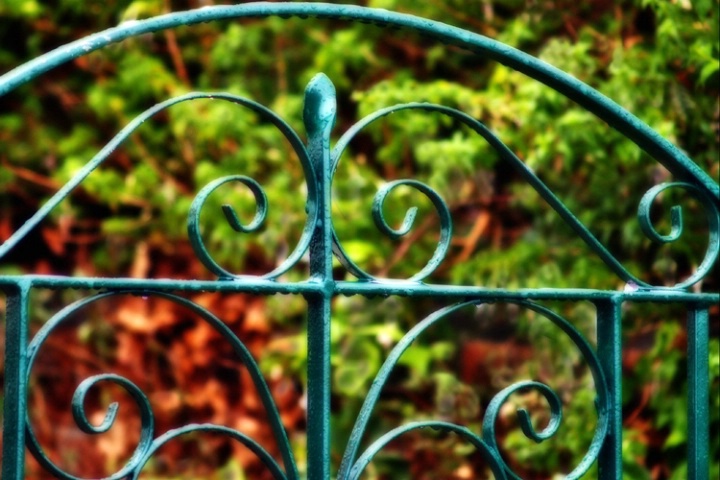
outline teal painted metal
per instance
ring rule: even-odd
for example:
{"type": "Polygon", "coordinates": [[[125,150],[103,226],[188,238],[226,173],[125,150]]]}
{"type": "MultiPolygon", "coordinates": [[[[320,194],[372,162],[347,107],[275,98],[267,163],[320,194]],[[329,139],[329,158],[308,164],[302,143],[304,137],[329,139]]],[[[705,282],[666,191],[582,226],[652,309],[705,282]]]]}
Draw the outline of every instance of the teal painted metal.
{"type": "Polygon", "coordinates": [[[600,479],[606,480],[622,478],[622,356],[621,313],[622,299],[618,297],[608,299],[595,302],[597,318],[598,353],[607,380],[608,398],[608,407],[612,410],[608,413],[609,421],[607,436],[598,457],[600,479]]]}
{"type": "Polygon", "coordinates": [[[708,438],[709,399],[708,337],[709,321],[709,313],[706,306],[692,305],[689,309],[687,325],[688,335],[688,472],[689,478],[700,480],[707,480],[709,476],[708,467],[709,459],[708,438]]]}
{"type": "Polygon", "coordinates": [[[597,426],[588,452],[567,478],[581,478],[597,460],[602,480],[621,478],[621,319],[624,302],[681,303],[688,309],[689,407],[689,476],[699,479],[708,478],[708,306],[720,300],[720,295],[689,291],[715,267],[720,246],[720,187],[679,150],[621,107],[572,77],[524,53],[484,37],[440,23],[396,13],[360,7],[314,3],[261,3],[205,8],[125,24],[65,45],[0,77],[0,96],[65,62],[131,36],[178,26],[229,18],[267,17],[271,15],[346,19],[411,29],[504,63],[556,89],[609,123],[668,168],[680,180],[651,188],[639,203],[638,218],[645,235],[659,243],[673,242],[683,233],[682,211],[676,206],[672,211],[672,231],[666,236],[655,231],[649,212],[656,197],[665,189],[682,188],[704,206],[710,233],[704,261],[688,279],[670,288],[651,286],[632,275],[513,152],[482,123],[460,111],[432,104],[405,104],[378,111],[352,126],[331,149],[330,137],[336,114],[335,89],[326,75],[315,76],[306,89],[304,117],[307,143],[278,115],[251,100],[225,93],[191,93],[157,104],[129,123],[69,182],[0,247],[0,259],[14,247],[149,117],[178,103],[198,99],[226,101],[251,110],[282,131],[301,161],[307,186],[307,220],[297,247],[276,269],[260,277],[237,275],[220,268],[204,245],[199,232],[200,213],[210,193],[227,182],[241,182],[253,192],[257,205],[255,218],[244,226],[230,205],[222,207],[228,223],[236,232],[251,233],[263,225],[268,207],[266,194],[256,181],[239,173],[218,179],[199,192],[188,213],[188,237],[199,260],[219,278],[215,281],[144,280],[117,278],[71,278],[40,275],[0,276],[0,287],[8,297],[7,310],[2,478],[22,479],[26,447],[49,474],[62,479],[77,479],[54,464],[44,453],[30,426],[26,404],[28,378],[37,353],[51,332],[74,313],[95,302],[120,294],[161,297],[195,313],[228,341],[249,372],[262,401],[281,456],[282,465],[259,444],[241,432],[220,425],[193,424],[156,435],[151,407],[145,394],[131,380],[112,374],[95,375],[77,386],[71,410],[78,427],[89,435],[106,432],[114,422],[118,406],[111,404],[100,426],[90,424],[82,404],[88,391],[100,382],[112,382],[129,392],[140,412],[142,432],[135,454],[109,479],[136,478],[155,451],[168,441],[191,432],[208,431],[227,435],[251,449],[276,479],[300,479],[295,458],[267,384],[246,346],[218,317],[176,293],[201,291],[303,295],[308,302],[308,479],[330,479],[330,339],[332,299],[338,295],[433,297],[455,302],[423,319],[396,345],[381,368],[358,415],[337,473],[337,479],[357,479],[374,456],[390,441],[412,430],[428,428],[453,432],[477,448],[497,479],[518,478],[501,456],[494,427],[501,408],[514,392],[531,389],[542,395],[550,405],[551,421],[543,431],[535,431],[525,410],[517,411],[521,429],[527,437],[539,443],[553,436],[562,422],[562,404],[557,394],[545,384],[526,380],[498,392],[486,410],[481,433],[444,421],[413,422],[386,433],[361,452],[360,446],[381,390],[401,356],[423,331],[464,307],[500,301],[532,310],[561,329],[574,343],[589,366],[597,391],[597,426]],[[386,197],[401,184],[427,196],[441,219],[440,241],[429,263],[415,275],[401,282],[375,278],[352,261],[335,234],[330,213],[332,180],[344,149],[357,133],[378,118],[403,109],[434,111],[451,117],[479,133],[498,154],[515,169],[619,277],[638,286],[625,292],[574,289],[501,290],[472,286],[432,285],[421,283],[443,260],[451,240],[452,224],[448,208],[438,193],[414,179],[397,180],[382,187],[373,201],[372,214],[378,230],[395,239],[410,232],[417,210],[409,209],[399,230],[389,226],[382,213],[386,197]],[[35,288],[78,289],[99,291],[59,311],[28,343],[29,293],[35,288]],[[598,351],[564,318],[535,302],[543,300],[590,301],[597,307],[598,351]],[[308,253],[310,260],[310,278],[297,282],[282,282],[278,279],[308,253]],[[332,262],[335,257],[357,281],[333,281],[332,262]]]}

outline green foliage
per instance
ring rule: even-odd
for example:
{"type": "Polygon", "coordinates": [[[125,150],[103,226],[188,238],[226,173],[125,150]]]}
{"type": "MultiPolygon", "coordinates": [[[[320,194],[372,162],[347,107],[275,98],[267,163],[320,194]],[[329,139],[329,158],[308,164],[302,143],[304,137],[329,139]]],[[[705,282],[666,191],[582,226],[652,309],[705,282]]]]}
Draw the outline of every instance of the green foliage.
{"type": "MultiPolygon", "coordinates": [[[[672,176],[619,133],[551,89],[509,69],[453,47],[440,46],[406,31],[398,33],[362,24],[273,18],[208,24],[138,37],[90,54],[0,100],[0,211],[18,224],[17,204],[32,210],[68,179],[132,118],[160,100],[194,90],[227,91],[266,104],[302,133],[302,88],[320,70],[335,82],[340,100],[336,136],[364,115],[401,102],[433,102],[462,110],[485,123],[552,188],[565,203],[632,272],[653,284],[674,284],[697,266],[706,247],[706,229],[699,205],[685,199],[687,233],[670,247],[656,248],[642,235],[635,218],[640,197],[652,186],[672,176]]],[[[420,270],[436,246],[438,221],[430,203],[416,192],[399,188],[388,201],[387,216],[398,225],[408,207],[420,206],[414,231],[419,235],[407,250],[378,233],[369,213],[373,195],[386,180],[415,177],[441,192],[453,214],[456,244],[431,281],[509,288],[540,287],[623,288],[619,281],[480,137],[440,115],[406,111],[389,116],[369,126],[344,155],[333,184],[335,228],[348,254],[371,274],[405,278],[420,270]],[[492,215],[487,228],[474,241],[470,234],[483,213],[492,215]]],[[[211,197],[202,213],[203,238],[216,261],[233,272],[267,273],[294,249],[305,221],[305,188],[299,160],[280,133],[247,110],[224,102],[198,101],[179,105],[147,123],[55,213],[48,225],[53,229],[69,217],[97,219],[100,239],[86,249],[84,270],[105,276],[127,274],[138,255],[137,241],[146,239],[154,253],[172,263],[187,262],[185,219],[194,194],[210,181],[235,172],[256,178],[267,191],[270,209],[265,228],[256,235],[240,236],[224,220],[219,205],[230,202],[246,221],[255,213],[252,198],[244,188],[227,186],[211,197]]],[[[367,0],[366,5],[412,13],[473,30],[526,50],[600,90],[677,144],[715,179],[719,176],[718,111],[719,64],[718,1],[648,0],[614,2],[572,2],[367,0]]],[[[334,415],[337,438],[346,439],[364,395],[392,345],[437,304],[337,298],[333,321],[333,381],[338,407],[334,415]]],[[[170,1],[102,2],[58,0],[52,9],[34,0],[0,2],[0,71],[6,71],[51,48],[119,23],[167,12],[170,1]]],[[[418,341],[402,359],[398,388],[430,401],[417,406],[391,398],[382,400],[372,434],[411,418],[457,415],[476,427],[491,394],[448,373],[458,361],[461,342],[451,329],[418,341]]],[[[577,352],[559,358],[548,355],[563,342],[560,331],[519,312],[509,321],[555,372],[554,381],[574,400],[566,404],[563,441],[534,445],[517,429],[503,438],[512,462],[539,474],[571,469],[586,452],[591,432],[583,419],[594,418],[591,380],[586,370],[576,368],[577,352]]],[[[682,478],[685,435],[684,395],[655,395],[645,407],[663,444],[658,450],[635,425],[625,425],[623,451],[627,478],[647,478],[659,453],[672,478],[682,478]]],[[[675,344],[684,329],[655,310],[641,319],[656,332],[631,384],[624,386],[628,405],[636,400],[639,385],[660,381],[672,393],[686,389],[683,352],[675,344]]],[[[271,299],[269,307],[278,334],[263,357],[263,368],[304,379],[306,348],[297,299],[271,299]]],[[[592,335],[593,312],[585,305],[556,307],[592,335]]],[[[407,467],[392,451],[373,464],[378,476],[396,474],[407,467]]],[[[711,340],[714,393],[719,386],[718,340],[711,340]]],[[[535,365],[509,372],[505,384],[529,374],[546,375],[535,365]]],[[[657,228],[668,227],[669,194],[659,204],[657,228]]],[[[714,394],[711,426],[720,429],[718,394],[714,394]]],[[[441,446],[469,463],[470,453],[444,442],[441,446]]],[[[700,288],[718,290],[717,275],[700,288]]],[[[630,320],[628,337],[641,329],[630,320]]],[[[305,263],[289,277],[303,276],[305,263]]],[[[717,440],[710,454],[720,458],[717,440]]]]}

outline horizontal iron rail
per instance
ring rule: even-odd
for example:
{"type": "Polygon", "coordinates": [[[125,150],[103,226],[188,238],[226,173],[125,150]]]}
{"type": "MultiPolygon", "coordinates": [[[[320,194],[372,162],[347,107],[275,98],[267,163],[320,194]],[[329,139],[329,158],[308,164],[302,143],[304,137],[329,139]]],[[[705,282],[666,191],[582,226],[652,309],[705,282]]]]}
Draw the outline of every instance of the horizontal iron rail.
{"type": "MultiPolygon", "coordinates": [[[[634,291],[624,291],[570,288],[540,288],[500,289],[475,286],[441,285],[402,281],[385,280],[369,282],[337,281],[330,284],[331,293],[335,295],[358,295],[370,297],[385,296],[416,297],[431,297],[457,299],[473,299],[493,301],[546,300],[578,301],[613,300],[633,302],[676,303],[710,305],[720,303],[720,293],[689,292],[666,288],[641,289],[634,291]]],[[[266,295],[281,294],[321,294],[328,291],[328,284],[317,280],[293,282],[281,282],[254,277],[238,280],[186,280],[88,277],[69,277],[45,275],[0,276],[0,288],[25,285],[30,288],[127,291],[135,293],[144,291],[177,292],[209,292],[242,293],[266,295]]]]}

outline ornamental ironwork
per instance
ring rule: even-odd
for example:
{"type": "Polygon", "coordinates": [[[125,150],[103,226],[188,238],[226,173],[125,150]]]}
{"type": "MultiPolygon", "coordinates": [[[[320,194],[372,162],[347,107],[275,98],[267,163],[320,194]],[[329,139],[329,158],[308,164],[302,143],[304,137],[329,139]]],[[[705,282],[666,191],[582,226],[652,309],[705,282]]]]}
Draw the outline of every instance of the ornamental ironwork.
{"type": "Polygon", "coordinates": [[[221,206],[228,223],[237,233],[253,233],[264,223],[269,202],[261,184],[241,172],[215,180],[199,191],[187,214],[187,234],[196,256],[218,280],[179,280],[65,277],[42,275],[0,275],[0,287],[7,295],[7,310],[2,478],[23,479],[26,447],[50,476],[66,479],[77,479],[49,460],[33,431],[27,411],[28,379],[38,353],[55,328],[83,308],[110,297],[127,294],[158,297],[188,309],[218,332],[230,345],[248,371],[261,398],[281,456],[279,460],[241,431],[215,424],[191,424],[159,434],[155,430],[151,404],[142,390],[129,379],[110,373],[92,376],[79,383],[72,400],[72,414],[80,430],[90,435],[109,431],[115,419],[118,405],[112,403],[100,425],[92,424],[83,405],[87,394],[97,383],[111,382],[125,389],[138,405],[142,434],[133,455],[110,479],[136,478],[155,451],[171,440],[191,432],[213,432],[229,436],[246,446],[262,461],[275,479],[300,479],[288,437],[263,374],[244,342],[218,317],[181,294],[202,291],[270,295],[278,293],[303,296],[308,304],[307,415],[307,478],[318,480],[331,478],[330,443],[330,340],[332,300],[339,295],[432,297],[454,302],[417,323],[393,348],[375,378],[355,422],[336,475],[340,479],[357,479],[382,447],[407,432],[427,428],[455,433],[477,449],[497,479],[518,478],[500,454],[495,427],[499,412],[513,393],[530,389],[539,393],[550,406],[550,422],[538,432],[524,409],[517,412],[520,427],[527,437],[539,443],[555,435],[562,421],[562,403],[557,393],[543,382],[525,381],[507,387],[495,396],[486,410],[481,431],[442,420],[411,422],[386,433],[361,451],[360,447],[381,392],[402,355],[421,333],[462,308],[497,302],[513,304],[537,313],[561,329],[579,350],[590,369],[595,386],[597,419],[593,440],[585,456],[566,478],[580,478],[598,461],[600,479],[614,479],[622,477],[621,372],[621,307],[627,302],[680,303],[688,311],[689,405],[688,476],[697,479],[708,478],[708,308],[719,300],[719,294],[695,292],[692,288],[714,268],[720,245],[719,186],[686,155],[620,106],[571,76],[511,47],[474,33],[413,16],[362,7],[313,3],[259,3],[234,6],[220,6],[171,14],[122,25],[78,40],[37,58],[0,77],[1,96],[55,67],[123,39],[174,27],[218,20],[272,16],[353,20],[391,27],[407,28],[509,66],[557,90],[611,125],[666,167],[678,180],[650,188],[638,206],[638,219],[643,232],[655,242],[668,243],[678,239],[684,230],[680,206],[672,209],[672,231],[664,236],[655,229],[649,213],[656,198],[666,189],[682,189],[704,206],[709,229],[708,249],[692,276],[671,287],[649,285],[632,274],[509,147],[483,123],[458,109],[425,103],[403,104],[377,111],[352,126],[332,147],[330,137],[336,114],[335,90],[329,78],[319,73],[306,87],[304,110],[305,140],[272,110],[251,100],[227,93],[189,93],[160,103],[136,117],[0,247],[0,259],[10,251],[147,119],[171,106],[200,99],[229,102],[250,110],[282,132],[298,157],[305,177],[307,222],[294,251],[273,270],[261,276],[239,275],[222,268],[204,243],[200,231],[200,213],[211,194],[223,184],[241,183],[254,194],[256,217],[244,225],[231,205],[221,206]],[[444,260],[453,233],[449,207],[436,191],[416,179],[395,180],[384,185],[375,196],[371,215],[379,231],[394,239],[409,233],[417,211],[409,209],[400,228],[393,228],[384,216],[384,205],[397,187],[410,187],[428,198],[440,220],[439,240],[430,260],[419,272],[404,281],[376,278],[353,261],[334,231],[331,211],[333,178],[345,148],[360,131],[374,121],[398,111],[411,109],[444,114],[474,131],[537,192],[618,277],[634,287],[621,291],[577,289],[493,289],[468,285],[439,285],[422,283],[444,260]],[[97,291],[59,311],[29,340],[28,329],[31,290],[43,288],[97,291]],[[541,300],[589,301],[596,307],[597,347],[593,346],[567,319],[539,303],[541,300]],[[293,283],[280,277],[304,258],[309,258],[310,278],[293,283]],[[333,259],[337,259],[355,281],[333,280],[333,259]]]}

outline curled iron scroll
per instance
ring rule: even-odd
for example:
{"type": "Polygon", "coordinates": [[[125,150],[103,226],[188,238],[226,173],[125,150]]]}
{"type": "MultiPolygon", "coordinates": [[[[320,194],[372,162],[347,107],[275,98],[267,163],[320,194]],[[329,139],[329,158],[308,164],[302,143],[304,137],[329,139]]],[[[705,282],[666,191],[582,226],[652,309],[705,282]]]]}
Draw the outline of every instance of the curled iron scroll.
{"type": "MultiPolygon", "coordinates": [[[[332,169],[333,175],[338,166],[341,155],[358,132],[366,126],[380,118],[402,110],[422,110],[439,113],[455,119],[470,128],[484,138],[503,160],[509,163],[518,174],[538,193],[617,276],[626,282],[631,282],[641,287],[653,287],[628,271],[622,264],[598,239],[567,207],[539,177],[482,122],[457,109],[429,103],[407,103],[382,109],[367,116],[351,127],[338,141],[332,152],[332,169]]],[[[701,280],[709,273],[716,261],[720,247],[720,217],[717,202],[698,186],[687,182],[674,182],[655,186],[648,191],[639,204],[638,217],[642,230],[652,240],[665,243],[675,241],[682,233],[682,218],[681,209],[678,205],[672,209],[673,228],[671,233],[666,236],[659,235],[652,225],[649,214],[651,205],[659,194],[668,188],[682,188],[690,192],[704,207],[707,218],[709,233],[709,243],[702,263],[690,277],[672,287],[676,289],[688,288],[701,280]]],[[[362,279],[374,279],[352,262],[342,248],[336,235],[333,236],[334,250],[341,263],[354,275],[362,279]]],[[[441,228],[441,241],[433,258],[421,273],[414,276],[411,280],[420,280],[432,271],[431,265],[442,261],[445,251],[443,241],[450,241],[449,232],[450,228],[441,228]]],[[[376,220],[377,227],[393,236],[391,229],[386,229],[376,220]]],[[[442,221],[444,212],[435,204],[442,221]]],[[[447,209],[443,201],[442,208],[447,209]]]]}
{"type": "MultiPolygon", "coordinates": [[[[403,186],[412,188],[420,192],[428,198],[434,206],[440,222],[440,233],[438,243],[430,260],[420,271],[407,280],[412,281],[421,281],[431,274],[443,261],[448,250],[452,237],[452,218],[447,205],[440,195],[433,189],[424,183],[410,179],[403,179],[390,182],[381,187],[374,198],[372,208],[372,214],[375,225],[381,232],[393,239],[397,239],[409,233],[415,219],[417,208],[413,207],[407,211],[400,229],[395,229],[389,226],[383,214],[383,207],[389,194],[398,187],[403,186]]],[[[350,142],[363,128],[382,117],[397,111],[407,109],[413,109],[435,110],[435,106],[428,104],[403,104],[378,111],[360,120],[349,129],[345,133],[337,142],[331,153],[331,174],[334,178],[341,157],[350,142]]],[[[362,280],[379,280],[358,266],[347,254],[333,228],[333,251],[340,262],[351,274],[362,280]]]]}
{"type": "MultiPolygon", "coordinates": [[[[403,354],[424,331],[462,308],[481,305],[483,301],[468,301],[444,308],[428,316],[409,331],[392,350],[376,376],[362,406],[350,435],[340,466],[339,479],[356,479],[375,453],[397,435],[412,428],[400,427],[374,443],[358,458],[358,450],[371,416],[382,390],[394,368],[403,354]]],[[[521,301],[513,303],[534,311],[555,324],[572,340],[587,363],[596,386],[598,419],[593,438],[585,456],[566,478],[575,479],[582,477],[596,460],[608,431],[609,396],[603,371],[593,348],[582,335],[565,319],[551,310],[532,302],[521,301]]],[[[561,403],[556,393],[548,386],[539,382],[524,381],[508,386],[494,397],[487,409],[483,420],[482,439],[482,450],[489,446],[491,452],[496,452],[493,456],[503,467],[507,476],[514,479],[519,478],[509,467],[499,453],[495,431],[495,424],[501,408],[513,393],[528,389],[538,390],[548,401],[550,408],[550,423],[541,432],[536,432],[532,426],[527,412],[521,409],[517,412],[522,431],[528,438],[537,442],[541,442],[553,436],[557,432],[562,418],[561,403]]],[[[464,428],[456,424],[453,428],[464,428]]]]}
{"type": "Polygon", "coordinates": [[[200,213],[205,202],[212,192],[224,184],[231,182],[238,182],[247,186],[253,194],[256,202],[256,213],[249,225],[243,225],[231,205],[223,204],[222,209],[227,221],[236,232],[243,233],[251,233],[257,231],[262,225],[267,215],[268,204],[267,197],[263,189],[254,179],[241,175],[233,175],[218,179],[205,186],[196,196],[189,209],[187,225],[188,236],[196,255],[207,268],[219,277],[228,279],[236,276],[224,269],[214,261],[204,245],[200,231],[200,213]]]}
{"type": "MultiPolygon", "coordinates": [[[[295,249],[287,259],[271,272],[265,274],[265,278],[276,278],[296,264],[305,253],[309,245],[312,229],[317,217],[316,205],[317,187],[313,166],[309,159],[304,144],[295,131],[282,119],[266,107],[246,98],[227,93],[194,92],[166,100],[148,109],[136,117],[119,132],[29,219],[0,246],[0,259],[17,244],[35,227],[64,199],[112,154],[116,148],[146,121],[156,114],[172,106],[183,102],[200,99],[223,100],[248,108],[265,120],[275,125],[288,141],[300,160],[307,183],[307,209],[308,216],[303,233],[295,249]]],[[[224,278],[239,278],[218,266],[203,247],[196,218],[193,227],[193,212],[189,213],[188,228],[191,242],[198,256],[209,269],[224,278]]],[[[234,177],[250,187],[260,203],[264,198],[263,211],[267,210],[267,202],[260,186],[253,180],[246,177],[234,177]]],[[[224,206],[223,211],[230,224],[237,230],[244,231],[230,206],[224,206]]],[[[210,190],[203,190],[194,203],[195,208],[199,211],[210,190]]],[[[220,185],[214,183],[215,188],[220,185]]]]}
{"type": "MultiPolygon", "coordinates": [[[[432,273],[441,263],[445,257],[451,241],[452,221],[449,209],[439,194],[433,189],[421,182],[410,179],[403,179],[390,182],[381,187],[374,198],[372,208],[372,216],[377,229],[392,239],[397,239],[409,233],[411,229],[417,213],[417,208],[413,207],[406,212],[403,222],[399,229],[392,228],[384,217],[383,208],[387,198],[392,191],[399,187],[404,186],[412,188],[424,194],[432,203],[435,208],[440,220],[440,236],[435,250],[431,258],[423,269],[411,277],[408,281],[418,281],[422,280],[432,273]]],[[[377,280],[375,277],[366,272],[351,260],[343,248],[333,228],[333,251],[341,263],[348,271],[359,279],[368,280],[377,280]]]]}
{"type": "MultiPolygon", "coordinates": [[[[217,331],[232,347],[242,364],[246,367],[265,409],[270,426],[280,451],[287,474],[283,472],[264,448],[241,432],[219,425],[191,425],[170,431],[154,439],[154,424],[151,406],[147,397],[135,384],[126,378],[115,374],[99,374],[83,380],[76,389],[72,401],[72,412],[75,422],[82,431],[92,435],[105,433],[112,427],[119,407],[117,403],[111,403],[100,425],[92,425],[85,412],[84,401],[88,391],[101,382],[109,382],[119,385],[128,392],[138,406],[141,419],[141,433],[139,443],[130,458],[120,470],[105,478],[105,480],[121,480],[129,477],[136,478],[152,454],[165,443],[183,434],[193,431],[213,432],[227,435],[242,443],[255,453],[277,480],[297,480],[299,476],[288,438],[269,389],[252,355],[244,344],[222,320],[198,305],[184,298],[168,293],[153,291],[117,291],[102,293],[77,301],[58,311],[34,336],[27,349],[27,381],[30,377],[33,364],[43,344],[56,328],[71,318],[74,314],[90,304],[110,297],[129,294],[158,297],[175,303],[194,313],[217,331]]],[[[26,412],[25,430],[27,447],[43,468],[56,477],[66,480],[82,480],[64,471],[48,458],[33,431],[28,413],[26,412]]]]}
{"type": "Polygon", "coordinates": [[[702,280],[713,268],[720,252],[720,213],[716,204],[706,193],[693,184],[682,182],[669,182],[657,185],[648,190],[642,198],[638,207],[638,219],[642,230],[648,238],[657,243],[670,243],[679,239],[683,232],[683,221],[682,206],[674,205],[671,209],[671,231],[665,235],[660,234],[653,226],[650,213],[653,204],[660,194],[666,190],[673,188],[680,188],[687,191],[700,202],[705,211],[707,220],[709,237],[707,249],[703,260],[691,276],[672,288],[687,288],[702,280]]]}

